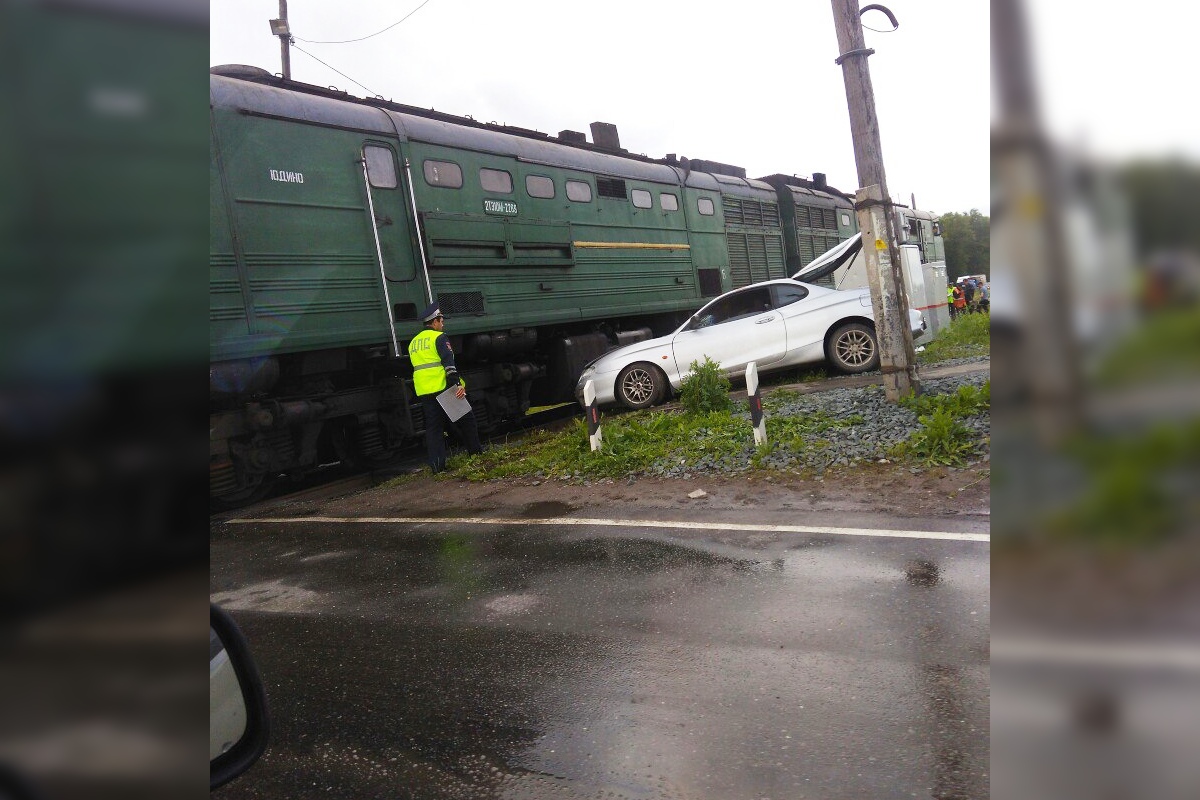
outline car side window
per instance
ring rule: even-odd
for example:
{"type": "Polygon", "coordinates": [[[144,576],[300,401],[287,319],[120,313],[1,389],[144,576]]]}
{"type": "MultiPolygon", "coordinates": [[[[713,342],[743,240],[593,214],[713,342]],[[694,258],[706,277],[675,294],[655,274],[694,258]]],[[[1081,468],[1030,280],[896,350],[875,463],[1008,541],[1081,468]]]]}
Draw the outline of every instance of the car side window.
{"type": "Polygon", "coordinates": [[[781,308],[804,299],[809,293],[807,289],[801,286],[778,285],[774,285],[770,287],[772,298],[772,308],[781,308]]]}
{"type": "Polygon", "coordinates": [[[720,324],[755,315],[771,310],[769,291],[766,287],[759,287],[733,294],[714,303],[704,310],[698,319],[696,327],[706,327],[720,324]]]}

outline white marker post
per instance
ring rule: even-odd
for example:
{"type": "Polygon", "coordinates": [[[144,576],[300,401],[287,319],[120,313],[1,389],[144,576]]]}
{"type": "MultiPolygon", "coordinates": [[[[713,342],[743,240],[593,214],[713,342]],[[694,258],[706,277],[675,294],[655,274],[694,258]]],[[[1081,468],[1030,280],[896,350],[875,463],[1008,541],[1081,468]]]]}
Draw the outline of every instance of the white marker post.
{"type": "Polygon", "coordinates": [[[759,386],[758,375],[756,362],[750,362],[747,368],[746,377],[747,391],[754,437],[756,446],[761,446],[767,443],[764,414],[759,386]]]}
{"type": "Polygon", "coordinates": [[[596,405],[596,395],[593,381],[589,380],[585,383],[583,395],[586,411],[589,439],[591,451],[600,451],[602,444],[602,433],[600,425],[598,409],[596,405]]]}

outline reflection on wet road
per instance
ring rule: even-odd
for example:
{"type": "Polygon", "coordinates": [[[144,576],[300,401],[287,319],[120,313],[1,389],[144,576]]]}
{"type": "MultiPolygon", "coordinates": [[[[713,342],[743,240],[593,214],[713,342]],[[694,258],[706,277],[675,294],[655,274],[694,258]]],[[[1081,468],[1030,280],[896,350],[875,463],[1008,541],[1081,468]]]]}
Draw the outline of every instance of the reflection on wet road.
{"type": "Polygon", "coordinates": [[[222,525],[214,529],[211,551],[212,599],[232,611],[246,632],[268,686],[274,727],[270,750],[250,772],[221,791],[229,797],[727,798],[890,797],[984,798],[988,796],[988,547],[986,543],[738,531],[684,531],[527,525],[309,523],[222,525]]]}

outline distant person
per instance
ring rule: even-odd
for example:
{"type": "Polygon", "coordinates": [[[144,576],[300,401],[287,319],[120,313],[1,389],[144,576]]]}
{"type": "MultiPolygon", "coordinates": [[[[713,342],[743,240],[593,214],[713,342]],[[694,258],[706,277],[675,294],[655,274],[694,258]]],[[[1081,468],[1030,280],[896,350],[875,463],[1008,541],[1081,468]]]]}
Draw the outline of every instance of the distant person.
{"type": "Polygon", "coordinates": [[[980,284],[979,293],[979,305],[982,311],[986,313],[990,313],[990,282],[984,282],[980,284]]]}
{"type": "Polygon", "coordinates": [[[424,413],[425,434],[428,461],[435,475],[446,468],[446,451],[443,428],[448,421],[457,432],[471,454],[480,454],[482,450],[473,411],[467,413],[457,423],[451,422],[437,397],[452,384],[456,384],[455,397],[466,398],[465,381],[460,378],[455,363],[455,356],[447,336],[444,335],[444,317],[436,302],[426,308],[422,319],[426,328],[410,341],[408,350],[413,369],[414,391],[421,400],[424,413]]]}
{"type": "Polygon", "coordinates": [[[955,305],[955,296],[956,284],[948,284],[947,289],[947,301],[949,316],[951,320],[955,319],[957,315],[957,311],[955,305]]]}
{"type": "Polygon", "coordinates": [[[953,300],[953,307],[952,318],[956,318],[965,312],[966,306],[966,298],[961,281],[955,283],[952,290],[953,300]]]}
{"type": "Polygon", "coordinates": [[[968,278],[964,283],[963,289],[966,309],[970,312],[976,311],[975,302],[976,287],[974,279],[968,278]]]}

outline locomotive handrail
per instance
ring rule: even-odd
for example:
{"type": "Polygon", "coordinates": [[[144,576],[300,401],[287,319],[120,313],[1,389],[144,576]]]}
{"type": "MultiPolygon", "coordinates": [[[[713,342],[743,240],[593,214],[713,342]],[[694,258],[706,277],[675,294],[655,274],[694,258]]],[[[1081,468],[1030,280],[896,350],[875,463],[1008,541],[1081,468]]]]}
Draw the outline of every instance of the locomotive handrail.
{"type": "Polygon", "coordinates": [[[411,171],[411,163],[407,157],[404,160],[404,168],[410,196],[412,216],[422,264],[422,272],[427,291],[427,299],[430,304],[434,302],[430,280],[428,264],[421,227],[421,222],[416,203],[411,171]]]}
{"type": "Polygon", "coordinates": [[[365,154],[360,161],[362,169],[371,222],[371,226],[376,250],[390,333],[394,357],[399,358],[401,354],[395,330],[395,321],[382,253],[374,207],[367,161],[365,154]]]}

